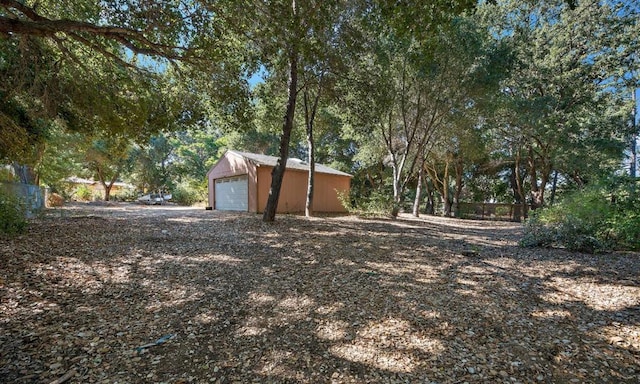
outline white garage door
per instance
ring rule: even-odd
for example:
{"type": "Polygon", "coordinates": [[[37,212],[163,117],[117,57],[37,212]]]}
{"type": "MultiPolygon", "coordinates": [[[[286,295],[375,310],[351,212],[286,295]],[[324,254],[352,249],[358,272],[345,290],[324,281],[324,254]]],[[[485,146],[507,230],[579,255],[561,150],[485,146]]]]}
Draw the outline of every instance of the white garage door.
{"type": "Polygon", "coordinates": [[[240,211],[248,211],[248,186],[247,175],[243,176],[220,179],[216,179],[215,184],[215,210],[240,211]]]}

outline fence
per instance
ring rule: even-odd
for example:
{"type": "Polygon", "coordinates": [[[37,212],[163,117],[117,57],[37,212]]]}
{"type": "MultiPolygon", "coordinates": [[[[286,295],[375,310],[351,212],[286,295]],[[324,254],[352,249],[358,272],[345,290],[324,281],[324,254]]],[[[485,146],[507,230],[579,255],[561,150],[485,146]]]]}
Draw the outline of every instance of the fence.
{"type": "Polygon", "coordinates": [[[38,186],[34,185],[18,183],[0,182],[0,190],[17,196],[23,200],[25,204],[25,211],[27,218],[31,218],[37,215],[45,206],[45,193],[44,189],[38,186]]]}
{"type": "Polygon", "coordinates": [[[458,214],[459,218],[485,220],[493,220],[514,221],[518,222],[522,221],[523,216],[523,206],[519,204],[493,203],[458,203],[458,214]]]}

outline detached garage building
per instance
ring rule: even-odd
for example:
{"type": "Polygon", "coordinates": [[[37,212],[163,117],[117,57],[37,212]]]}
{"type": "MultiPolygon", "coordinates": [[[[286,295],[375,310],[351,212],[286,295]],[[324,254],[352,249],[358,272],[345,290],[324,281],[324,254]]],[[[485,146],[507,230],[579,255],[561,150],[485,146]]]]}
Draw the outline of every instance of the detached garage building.
{"type": "MultiPolygon", "coordinates": [[[[208,183],[208,209],[239,211],[246,211],[255,213],[264,212],[271,184],[271,173],[277,162],[277,157],[228,150],[223,156],[207,173],[208,183]]],[[[338,198],[338,192],[347,194],[350,190],[351,175],[317,163],[315,167],[313,212],[346,212],[338,198]]],[[[306,199],[309,165],[297,159],[288,159],[280,194],[277,210],[278,213],[293,213],[304,212],[306,199]]]]}

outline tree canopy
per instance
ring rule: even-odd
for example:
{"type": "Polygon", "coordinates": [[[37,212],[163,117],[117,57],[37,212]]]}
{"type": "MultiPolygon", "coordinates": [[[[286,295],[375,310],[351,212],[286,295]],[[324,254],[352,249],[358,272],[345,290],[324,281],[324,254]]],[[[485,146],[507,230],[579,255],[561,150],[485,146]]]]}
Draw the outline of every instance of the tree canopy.
{"type": "Polygon", "coordinates": [[[534,209],[547,204],[547,196],[580,187],[620,170],[631,139],[637,136],[637,125],[631,124],[632,91],[638,87],[638,6],[624,1],[488,1],[446,0],[424,3],[380,0],[344,1],[165,1],[114,0],[65,2],[0,0],[0,155],[4,163],[25,166],[33,181],[54,185],[74,173],[99,175],[97,163],[121,169],[105,179],[138,179],[140,189],[189,188],[203,195],[205,170],[228,148],[279,155],[264,220],[273,221],[285,164],[289,155],[329,163],[355,175],[351,202],[358,205],[382,204],[395,214],[413,201],[412,211],[456,213],[458,202],[476,200],[521,204],[534,209]],[[62,145],[72,138],[83,145],[62,145]],[[260,73],[257,85],[247,81],[260,73]]]}

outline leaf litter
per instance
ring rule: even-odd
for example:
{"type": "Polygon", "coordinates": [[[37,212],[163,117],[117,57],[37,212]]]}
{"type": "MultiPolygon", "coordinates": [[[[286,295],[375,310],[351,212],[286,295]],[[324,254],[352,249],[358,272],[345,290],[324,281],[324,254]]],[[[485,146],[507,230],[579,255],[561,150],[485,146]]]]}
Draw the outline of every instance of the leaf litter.
{"type": "Polygon", "coordinates": [[[73,204],[34,221],[26,234],[16,237],[0,237],[0,381],[10,383],[347,383],[640,383],[640,258],[636,252],[590,255],[555,249],[526,249],[517,247],[519,224],[402,216],[397,220],[344,217],[307,218],[282,214],[273,224],[263,223],[258,215],[123,204],[103,206],[73,204]]]}

